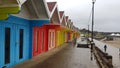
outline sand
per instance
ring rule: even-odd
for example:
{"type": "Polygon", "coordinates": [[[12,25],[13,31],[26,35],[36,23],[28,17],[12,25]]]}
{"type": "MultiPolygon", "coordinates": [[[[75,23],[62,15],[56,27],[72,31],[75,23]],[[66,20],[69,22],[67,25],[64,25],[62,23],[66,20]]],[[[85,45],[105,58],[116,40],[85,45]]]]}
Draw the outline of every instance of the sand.
{"type": "Polygon", "coordinates": [[[116,40],[118,41],[104,41],[104,43],[110,44],[110,45],[115,47],[120,48],[120,40],[116,40]]]}

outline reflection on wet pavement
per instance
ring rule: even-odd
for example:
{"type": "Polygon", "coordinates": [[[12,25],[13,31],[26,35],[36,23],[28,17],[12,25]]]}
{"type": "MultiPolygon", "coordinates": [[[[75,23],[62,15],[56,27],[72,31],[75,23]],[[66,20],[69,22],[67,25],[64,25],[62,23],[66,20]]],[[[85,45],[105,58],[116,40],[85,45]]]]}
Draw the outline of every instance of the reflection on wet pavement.
{"type": "Polygon", "coordinates": [[[78,48],[71,46],[73,45],[68,45],[68,46],[56,54],[52,56],[42,63],[41,64],[37,64],[37,65],[33,67],[35,68],[98,68],[98,67],[95,60],[93,55],[90,50],[91,49],[85,48],[78,48]]]}

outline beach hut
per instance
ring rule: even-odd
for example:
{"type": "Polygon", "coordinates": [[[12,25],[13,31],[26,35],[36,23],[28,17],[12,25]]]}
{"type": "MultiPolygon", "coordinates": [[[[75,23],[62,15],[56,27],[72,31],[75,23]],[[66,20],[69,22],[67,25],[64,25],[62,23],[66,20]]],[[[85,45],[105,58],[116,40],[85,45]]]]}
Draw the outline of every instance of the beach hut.
{"type": "Polygon", "coordinates": [[[59,11],[60,15],[61,27],[62,25],[61,29],[62,28],[61,30],[62,34],[61,32],[62,37],[60,38],[64,38],[62,40],[62,43],[67,42],[67,38],[68,34],[67,36],[68,27],[67,29],[68,16],[65,16],[64,11],[59,11]]]}
{"type": "Polygon", "coordinates": [[[45,23],[41,26],[34,27],[34,42],[33,46],[34,44],[34,49],[39,51],[37,52],[39,53],[33,53],[33,56],[39,55],[39,54],[47,51],[53,49],[51,48],[55,48],[56,40],[55,42],[56,36],[56,30],[55,29],[60,26],[59,23],[60,23],[59,19],[59,15],[58,11],[57,4],[56,2],[48,2],[47,4],[49,11],[50,15],[50,19],[49,23],[45,23]],[[39,49],[36,48],[37,46],[38,48],[39,49]]]}
{"type": "Polygon", "coordinates": [[[27,45],[29,44],[27,40],[28,37],[29,39],[29,34],[27,37],[26,33],[27,35],[29,31],[28,27],[29,29],[28,21],[17,17],[12,15],[9,15],[9,18],[8,15],[9,14],[16,14],[20,11],[20,7],[18,2],[15,0],[4,0],[0,1],[0,36],[1,34],[0,41],[0,45],[1,43],[0,48],[0,68],[5,67],[9,67],[20,62],[24,61],[28,56],[26,55],[26,58],[25,55],[26,53],[23,52],[26,52],[28,49],[25,50],[24,48],[28,47],[27,45]]]}
{"type": "Polygon", "coordinates": [[[67,35],[66,40],[66,42],[70,42],[70,36],[71,38],[70,33],[70,27],[69,29],[70,23],[69,22],[71,21],[68,16],[65,17],[66,21],[66,26],[67,30],[66,35],[67,35]]]}
{"type": "Polygon", "coordinates": [[[57,37],[56,29],[60,27],[60,17],[57,4],[56,2],[48,2],[48,4],[47,2],[50,13],[50,24],[46,25],[45,25],[43,26],[45,31],[46,31],[46,36],[47,34],[46,41],[45,40],[46,44],[45,46],[48,47],[45,49],[47,50],[45,51],[50,50],[56,47],[56,44],[57,40],[55,39],[57,39],[56,35],[57,37]],[[46,29],[45,27],[46,26],[46,29]]]}
{"type": "Polygon", "coordinates": [[[69,30],[67,26],[68,18],[68,16],[65,16],[65,26],[67,30],[65,33],[65,42],[68,42],[68,32],[69,30]]]}
{"type": "MultiPolygon", "coordinates": [[[[10,67],[22,62],[31,58],[32,52],[33,51],[32,46],[32,28],[37,24],[33,22],[39,21],[39,19],[43,19],[43,17],[44,17],[48,18],[44,11],[43,10],[47,10],[45,9],[47,8],[39,9],[39,11],[38,10],[37,8],[45,7],[45,1],[41,0],[26,0],[28,1],[23,1],[26,3],[20,2],[22,3],[21,6],[22,9],[21,10],[18,14],[15,14],[9,15],[7,19],[5,20],[0,20],[0,36],[1,34],[0,41],[0,68],[10,68],[10,67]],[[45,16],[44,16],[40,14],[45,14],[45,16]],[[40,11],[42,10],[43,11],[43,12],[38,12],[40,11]],[[39,5],[41,7],[38,7],[39,5]],[[36,5],[37,7],[35,7],[36,5]]],[[[14,12],[10,11],[10,7],[5,9],[7,10],[9,9],[9,11],[7,11],[6,10],[6,14],[9,13],[14,13],[18,12],[19,7],[18,6],[14,12]]],[[[10,4],[12,4],[11,2],[15,3],[16,1],[14,2],[10,0],[10,4]]],[[[3,0],[5,1],[9,3],[9,0],[3,0]]],[[[14,8],[11,8],[12,11],[13,9],[14,11],[14,8]]],[[[3,9],[5,10],[4,7],[3,9]]],[[[8,5],[9,7],[9,4],[8,5]]],[[[2,15],[2,12],[1,13],[2,15]]]]}
{"type": "Polygon", "coordinates": [[[66,27],[62,26],[59,27],[61,28],[57,28],[56,31],[57,35],[56,33],[57,42],[56,40],[56,46],[61,46],[64,42],[65,44],[65,34],[67,30],[66,27]]]}
{"type": "Polygon", "coordinates": [[[44,40],[45,38],[44,42],[45,50],[46,51],[50,50],[56,47],[56,37],[57,33],[56,35],[56,29],[60,27],[60,25],[59,25],[47,24],[49,25],[45,25],[42,27],[45,32],[44,40]]]}
{"type": "Polygon", "coordinates": [[[10,15],[8,19],[3,21],[0,21],[0,36],[1,34],[0,42],[1,40],[0,45],[1,43],[0,50],[0,64],[1,68],[5,66],[5,67],[9,67],[21,62],[28,59],[28,55],[29,41],[29,22],[27,20],[20,18],[10,15]]]}
{"type": "Polygon", "coordinates": [[[32,1],[28,1],[28,6],[31,6],[31,7],[28,9],[32,12],[30,13],[35,12],[37,13],[33,13],[35,17],[32,17],[31,21],[30,19],[31,25],[30,24],[31,28],[32,31],[30,32],[32,33],[31,38],[32,39],[31,42],[33,43],[29,43],[33,45],[30,47],[31,52],[30,50],[30,55],[31,53],[33,58],[34,57],[45,51],[45,47],[43,41],[44,43],[44,38],[42,37],[45,37],[45,33],[42,27],[44,24],[48,24],[50,22],[49,17],[50,19],[50,14],[47,4],[48,3],[44,0],[34,0],[32,1]],[[35,6],[32,6],[30,5],[32,4],[35,6]],[[34,11],[32,8],[32,7],[35,9],[34,11]]]}
{"type": "MultiPolygon", "coordinates": [[[[21,6],[20,3],[22,4],[21,2],[18,2],[17,0],[12,0],[12,1],[11,0],[0,0],[0,20],[4,20],[4,19],[7,19],[9,14],[15,14],[15,13],[18,13],[20,11],[20,8],[21,6]]],[[[24,2],[23,3],[24,3],[24,2]]]]}

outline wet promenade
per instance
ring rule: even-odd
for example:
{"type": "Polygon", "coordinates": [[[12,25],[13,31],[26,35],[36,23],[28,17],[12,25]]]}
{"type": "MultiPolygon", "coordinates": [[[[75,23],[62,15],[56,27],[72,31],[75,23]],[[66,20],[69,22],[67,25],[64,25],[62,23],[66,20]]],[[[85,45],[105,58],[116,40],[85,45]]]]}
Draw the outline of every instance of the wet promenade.
{"type": "MultiPolygon", "coordinates": [[[[91,53],[89,48],[78,48],[74,45],[72,44],[74,43],[67,43],[67,44],[62,46],[62,47],[59,51],[55,53],[55,50],[54,52],[55,54],[49,56],[49,57],[48,56],[44,56],[45,57],[43,58],[48,57],[48,58],[47,59],[43,61],[42,60],[43,57],[41,57],[41,60],[37,60],[35,59],[40,57],[37,57],[33,59],[30,60],[30,62],[28,61],[25,63],[19,65],[13,68],[29,68],[27,67],[32,68],[98,68],[98,65],[97,65],[95,60],[93,54],[91,53]],[[36,62],[38,61],[42,61],[42,62],[36,62]],[[37,64],[32,64],[32,63],[36,63],[37,64]]],[[[78,43],[79,41],[81,39],[78,39],[78,43]]],[[[53,51],[49,52],[50,53],[53,51]]]]}
{"type": "Polygon", "coordinates": [[[107,53],[113,57],[113,64],[114,68],[120,68],[120,61],[119,48],[118,48],[111,46],[108,44],[95,40],[94,41],[97,47],[99,47],[103,52],[104,50],[104,45],[106,44],[107,45],[107,49],[106,53],[107,53]]]}

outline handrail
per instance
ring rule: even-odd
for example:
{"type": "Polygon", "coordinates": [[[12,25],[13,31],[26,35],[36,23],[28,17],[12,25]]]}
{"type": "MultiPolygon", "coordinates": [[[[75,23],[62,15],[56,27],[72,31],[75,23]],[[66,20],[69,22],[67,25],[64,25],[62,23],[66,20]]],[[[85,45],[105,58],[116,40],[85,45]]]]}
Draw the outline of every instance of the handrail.
{"type": "Polygon", "coordinates": [[[97,60],[100,65],[100,66],[104,66],[106,68],[113,68],[112,61],[112,56],[109,55],[98,48],[99,47],[94,46],[94,50],[96,53],[95,52],[96,59],[100,59],[102,61],[97,60]],[[102,64],[103,65],[100,64],[101,62],[102,64]]]}

